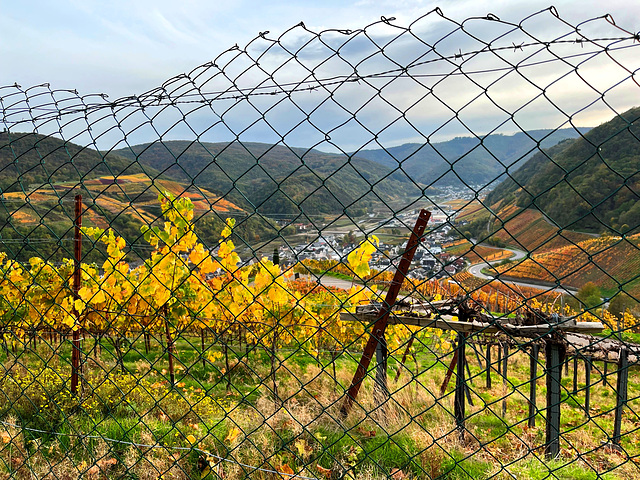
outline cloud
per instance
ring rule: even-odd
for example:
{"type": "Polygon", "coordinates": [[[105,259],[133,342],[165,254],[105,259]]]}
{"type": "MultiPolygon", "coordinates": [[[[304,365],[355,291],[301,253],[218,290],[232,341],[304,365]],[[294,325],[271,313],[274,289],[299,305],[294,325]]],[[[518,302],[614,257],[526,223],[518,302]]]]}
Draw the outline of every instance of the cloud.
{"type": "MultiPolygon", "coordinates": [[[[467,17],[492,12],[516,24],[525,16],[547,7],[541,3],[444,1],[441,10],[455,22],[436,14],[420,17],[433,8],[433,3],[412,1],[343,4],[331,1],[310,6],[302,2],[271,4],[260,9],[250,2],[111,2],[107,3],[67,1],[55,13],[50,6],[40,13],[52,15],[51,22],[37,16],[32,19],[14,6],[0,23],[4,34],[19,39],[19,48],[0,48],[9,68],[0,72],[0,86],[17,81],[25,86],[50,80],[54,88],[77,88],[81,93],[108,92],[109,101],[152,90],[175,75],[214,59],[218,65],[198,68],[188,77],[181,77],[165,86],[179,104],[149,108],[158,131],[169,137],[205,135],[209,140],[228,140],[240,136],[243,140],[278,141],[284,136],[289,145],[308,146],[323,142],[322,148],[354,150],[377,140],[391,145],[428,138],[437,141],[454,136],[529,128],[558,127],[569,119],[582,126],[610,119],[613,110],[624,111],[637,98],[624,70],[614,64],[613,57],[633,71],[638,68],[637,49],[614,51],[588,58],[589,46],[575,43],[576,32],[547,11],[522,23],[528,35],[516,27],[480,19],[465,21],[463,31],[456,25],[467,17]],[[543,46],[517,46],[538,39],[552,40],[561,36],[573,42],[552,47],[558,56],[580,55],[571,60],[573,67],[555,57],[543,46]],[[378,23],[364,31],[360,29],[382,15],[398,17],[388,23],[378,23]],[[572,74],[572,84],[561,77],[577,65],[582,79],[572,74]],[[272,32],[252,42],[246,53],[241,49],[260,32],[268,29],[272,32]],[[240,98],[238,88],[252,90],[251,98],[240,98]],[[326,27],[353,31],[328,31],[317,37],[314,33],[326,27]],[[507,48],[476,54],[488,45],[507,48]],[[237,42],[241,48],[219,55],[237,42]],[[361,78],[341,85],[338,77],[354,79],[361,78]],[[303,19],[306,27],[290,28],[303,19]],[[60,21],[72,17],[73,23],[60,21]]],[[[151,128],[135,128],[133,120],[144,121],[132,103],[101,123],[101,146],[120,142],[116,126],[128,117],[126,136],[132,143],[155,140],[158,134],[151,128]]],[[[588,35],[615,36],[621,33],[601,19],[582,27],[588,35]]],[[[613,2],[609,6],[625,12],[624,21],[638,18],[636,9],[613,2]]],[[[575,3],[561,2],[557,9],[577,18],[575,3]]],[[[595,11],[595,3],[579,8],[584,16],[595,11]]]]}

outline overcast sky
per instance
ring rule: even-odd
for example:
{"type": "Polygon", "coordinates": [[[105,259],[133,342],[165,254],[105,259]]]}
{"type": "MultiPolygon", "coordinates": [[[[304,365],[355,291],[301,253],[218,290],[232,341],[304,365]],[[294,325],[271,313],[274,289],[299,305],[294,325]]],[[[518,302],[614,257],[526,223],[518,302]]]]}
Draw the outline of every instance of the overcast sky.
{"type": "MultiPolygon", "coordinates": [[[[31,1],[0,0],[0,87],[16,83],[25,88],[47,82],[54,89],[76,89],[81,94],[106,93],[110,100],[143,93],[161,85],[165,80],[210,61],[235,44],[243,47],[261,32],[269,30],[268,38],[276,38],[289,28],[302,21],[309,30],[340,29],[359,29],[384,17],[396,17],[395,24],[405,26],[437,6],[450,18],[460,21],[472,16],[483,16],[490,12],[505,20],[517,23],[524,17],[550,5],[545,1],[472,0],[434,2],[414,0],[324,0],[320,2],[291,1],[131,0],[52,0],[31,1]]],[[[389,142],[419,141],[426,134],[440,140],[456,134],[481,133],[491,131],[504,121],[504,115],[487,111],[495,101],[512,113],[526,102],[531,102],[524,128],[545,127],[543,119],[553,117],[550,126],[560,126],[564,120],[549,113],[549,105],[534,101],[535,92],[527,94],[527,85],[516,75],[491,88],[492,102],[476,98],[473,89],[452,80],[442,88],[447,103],[457,109],[472,99],[472,106],[465,110],[469,126],[452,125],[439,129],[448,117],[443,111],[436,122],[420,124],[421,135],[403,124],[383,131],[389,142]],[[521,92],[515,104],[508,104],[515,90],[521,92]],[[482,114],[496,117],[493,123],[480,120],[482,114]],[[458,95],[461,88],[468,97],[458,95]]],[[[633,32],[640,31],[640,2],[627,0],[600,1],[555,1],[554,5],[563,19],[572,24],[610,13],[618,25],[633,32]]],[[[383,102],[373,103],[358,113],[368,130],[359,136],[347,129],[333,131],[334,142],[329,149],[372,147],[366,143],[387,124],[398,117],[383,102]]],[[[564,101],[562,108],[581,115],[578,124],[591,124],[603,121],[613,115],[604,105],[581,111],[594,97],[587,92],[581,97],[578,87],[558,81],[555,94],[564,101]]],[[[291,125],[281,124],[276,134],[263,124],[241,135],[248,140],[272,141],[296,127],[292,110],[284,107],[270,114],[274,119],[291,125]]],[[[596,88],[608,89],[624,78],[624,72],[596,59],[590,63],[594,76],[589,82],[601,84],[596,88]]],[[[640,104],[639,91],[627,82],[613,89],[610,96],[616,110],[640,104]]],[[[388,89],[385,97],[399,104],[403,111],[422,94],[414,86],[388,89]]],[[[236,115],[227,115],[231,137],[249,128],[254,110],[238,106],[236,115]]],[[[335,106],[324,105],[316,115],[319,125],[331,117],[336,120],[321,127],[324,131],[336,128],[345,112],[335,106]]],[[[304,125],[287,137],[295,146],[321,143],[321,135],[309,133],[309,125],[304,125]]],[[[351,91],[345,88],[341,93],[343,103],[354,102],[351,112],[362,108],[372,91],[351,91]]],[[[442,21],[424,24],[425,39],[434,41],[452,29],[452,24],[442,21]]],[[[632,71],[638,68],[639,49],[633,49],[634,55],[620,54],[620,61],[632,71]]],[[[450,46],[443,45],[443,51],[474,49],[473,42],[459,37],[450,46]]],[[[201,134],[212,119],[198,113],[191,117],[197,134],[201,134]]],[[[593,36],[614,34],[605,22],[600,22],[588,32],[593,36]]],[[[535,74],[559,80],[565,74],[560,67],[553,72],[541,70],[535,74]]],[[[371,71],[388,66],[382,58],[363,66],[371,71]]],[[[307,116],[318,105],[310,96],[301,116],[307,116]]],[[[315,44],[303,52],[310,57],[323,55],[315,44]]],[[[169,137],[189,136],[188,128],[176,128],[169,137]]],[[[271,60],[265,58],[265,68],[275,67],[282,56],[275,55],[271,60]]],[[[531,29],[541,33],[545,30],[545,22],[531,23],[531,29]]],[[[373,33],[383,39],[393,34],[390,30],[378,29],[373,33]]],[[[305,39],[297,30],[289,39],[292,45],[305,39]]],[[[296,71],[282,72],[282,78],[295,81],[296,71]]],[[[152,139],[155,133],[141,134],[135,138],[142,141],[152,139]]],[[[435,104],[425,104],[422,113],[439,109],[435,104]]],[[[212,131],[208,139],[223,138],[225,134],[212,131]]],[[[162,129],[173,120],[168,118],[159,122],[162,129]]],[[[405,52],[417,47],[407,40],[405,52]]],[[[414,108],[415,122],[424,121],[414,108]]],[[[516,130],[513,126],[503,126],[503,131],[516,130]]],[[[14,90],[1,89],[1,97],[14,90]]],[[[336,65],[335,72],[341,73],[344,66],[336,65]]],[[[548,20],[549,28],[561,28],[548,20]]],[[[355,63],[361,59],[354,48],[355,63]]],[[[503,39],[506,45],[511,44],[511,37],[503,39]]],[[[494,57],[487,65],[496,66],[494,57]]],[[[484,68],[480,63],[469,68],[484,68]]],[[[264,103],[262,112],[271,108],[264,103]]],[[[325,67],[327,76],[333,67],[325,67]]]]}

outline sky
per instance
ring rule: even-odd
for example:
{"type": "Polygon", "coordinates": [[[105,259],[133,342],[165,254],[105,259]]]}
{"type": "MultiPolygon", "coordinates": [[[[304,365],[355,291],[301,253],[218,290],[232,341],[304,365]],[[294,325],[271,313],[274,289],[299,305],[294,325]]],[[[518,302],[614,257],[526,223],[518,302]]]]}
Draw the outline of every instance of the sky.
{"type": "MultiPolygon", "coordinates": [[[[405,27],[438,6],[447,17],[462,22],[465,18],[490,14],[514,23],[550,5],[539,1],[471,0],[433,2],[417,0],[327,0],[320,2],[293,1],[127,0],[96,1],[92,0],[24,1],[0,0],[0,94],[3,109],[31,107],[46,95],[47,89],[29,89],[30,105],[19,96],[27,88],[47,83],[53,89],[76,90],[80,96],[105,93],[109,97],[87,97],[86,103],[111,101],[150,92],[168,79],[214,60],[231,58],[220,54],[236,44],[243,47],[267,30],[266,38],[277,38],[302,21],[309,31],[360,29],[384,17],[396,17],[391,23],[405,27]]],[[[142,114],[129,107],[101,126],[98,113],[92,121],[97,127],[92,139],[83,134],[82,122],[64,122],[65,137],[110,148],[127,142],[150,141],[157,137],[172,138],[203,136],[207,140],[234,138],[261,141],[287,140],[295,146],[313,146],[332,151],[375,147],[375,141],[396,144],[410,141],[441,140],[452,136],[567,125],[567,118],[580,126],[592,126],[610,118],[614,112],[640,103],[640,93],[618,65],[601,55],[585,64],[586,77],[573,84],[561,64],[545,65],[535,69],[537,92],[516,71],[502,80],[485,78],[469,83],[451,76],[442,84],[397,81],[380,96],[375,95],[383,80],[343,86],[329,102],[314,93],[282,103],[218,101],[207,111],[177,110],[142,114]],[[610,90],[611,105],[598,103],[593,91],[610,90]],[[552,87],[549,99],[540,99],[540,87],[552,87]],[[429,88],[441,99],[423,98],[429,88]],[[189,122],[173,127],[186,112],[189,122]],[[123,132],[114,131],[119,122],[128,123],[123,132]],[[463,113],[452,123],[452,109],[463,113]],[[489,88],[490,96],[482,95],[481,88],[489,88]],[[557,105],[570,115],[559,115],[557,105]],[[152,122],[144,120],[157,113],[152,122]]],[[[360,62],[361,71],[372,73],[384,71],[398,62],[417,60],[420,43],[406,35],[390,48],[392,60],[380,55],[363,62],[372,45],[362,34],[345,49],[344,61],[328,61],[327,49],[317,41],[302,50],[299,57],[325,76],[349,75],[348,66],[360,62]]],[[[640,2],[615,0],[607,1],[566,1],[553,2],[562,19],[572,24],[609,13],[620,27],[633,32],[640,32],[640,2]]],[[[309,71],[292,67],[283,51],[273,51],[259,60],[262,71],[277,72],[278,82],[299,82],[309,71]]],[[[452,23],[431,15],[413,27],[425,41],[435,41],[452,30],[452,23]]],[[[441,42],[442,51],[450,54],[473,51],[477,45],[466,33],[441,42]]],[[[544,21],[533,20],[526,25],[541,38],[563,30],[547,11],[544,21]]],[[[501,66],[494,54],[468,60],[468,72],[501,66]]],[[[268,83],[254,64],[252,71],[237,78],[237,84],[249,88],[268,83]]],[[[640,51],[633,48],[613,54],[629,71],[636,70],[640,51]]],[[[372,40],[382,42],[398,34],[398,28],[384,25],[369,29],[372,40]]],[[[310,36],[300,27],[283,36],[283,45],[298,47],[310,36]]],[[[618,35],[604,20],[588,26],[588,34],[596,37],[618,35]]],[[[230,88],[219,75],[214,80],[197,85],[210,93],[230,88]]],[[[500,29],[485,20],[471,33],[494,37],[500,29]]],[[[250,64],[238,58],[225,67],[228,74],[238,75],[250,64]]],[[[31,123],[45,134],[62,129],[59,121],[31,123]]],[[[516,47],[524,38],[506,35],[501,44],[514,46],[514,58],[520,55],[516,47]]],[[[259,40],[251,44],[256,57],[269,43],[259,40]]],[[[444,74],[450,71],[423,68],[413,73],[444,74]]],[[[70,106],[67,97],[57,94],[58,107],[70,106]]],[[[327,36],[329,45],[341,41],[336,34],[327,36]]],[[[578,45],[574,45],[562,52],[577,53],[578,45]]],[[[543,58],[545,52],[537,52],[536,60],[543,58]]]]}

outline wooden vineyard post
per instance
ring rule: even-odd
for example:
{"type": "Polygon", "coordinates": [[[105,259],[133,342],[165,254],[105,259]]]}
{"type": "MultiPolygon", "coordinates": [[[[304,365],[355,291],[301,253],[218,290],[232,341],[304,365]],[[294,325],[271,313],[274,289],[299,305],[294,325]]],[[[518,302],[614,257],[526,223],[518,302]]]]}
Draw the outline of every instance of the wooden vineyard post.
{"type": "Polygon", "coordinates": [[[374,398],[379,406],[384,404],[389,399],[389,393],[387,377],[387,361],[388,353],[386,339],[383,337],[379,338],[376,349],[376,359],[377,365],[376,369],[374,393],[374,398]]]}
{"type": "MultiPolygon", "coordinates": [[[[82,219],[82,195],[75,195],[74,208],[74,261],[73,284],[73,292],[74,300],[79,299],[79,294],[81,278],[82,235],[81,237],[82,219]]],[[[79,378],[81,373],[80,350],[80,337],[79,314],[74,305],[73,314],[76,319],[76,324],[72,334],[72,361],[71,384],[71,394],[76,395],[78,390],[79,378]]]]}
{"type": "Polygon", "coordinates": [[[491,389],[492,384],[491,379],[491,344],[487,344],[486,351],[486,387],[487,389],[491,389]]]}
{"type": "Polygon", "coordinates": [[[473,400],[471,395],[471,391],[469,385],[472,381],[472,376],[468,365],[468,361],[465,357],[465,366],[468,374],[469,383],[466,382],[465,383],[465,391],[467,399],[468,402],[470,406],[474,406],[473,400]]]}
{"type": "Polygon", "coordinates": [[[443,382],[440,389],[440,396],[444,395],[448,385],[451,377],[457,364],[459,353],[458,349],[455,349],[453,357],[445,375],[443,382]]]}
{"type": "Polygon", "coordinates": [[[164,318],[165,330],[167,345],[169,367],[170,383],[172,387],[175,386],[174,359],[174,341],[171,334],[170,329],[168,314],[166,306],[162,307],[162,313],[164,318]]]}
{"type": "Polygon", "coordinates": [[[562,361],[560,344],[552,340],[546,342],[545,354],[546,360],[546,384],[547,388],[546,401],[546,434],[545,455],[549,458],[556,458],[560,450],[560,417],[562,361]]]}
{"type": "Polygon", "coordinates": [[[578,389],[577,383],[578,385],[578,362],[577,355],[575,355],[573,359],[573,385],[572,394],[576,396],[578,389]]]}
{"type": "Polygon", "coordinates": [[[366,375],[372,357],[379,341],[383,339],[391,310],[397,299],[402,284],[406,277],[412,260],[431,215],[429,211],[422,209],[419,215],[393,279],[384,302],[379,310],[377,319],[373,327],[348,391],[340,411],[343,417],[347,415],[357,397],[358,392],[366,375]]]}
{"type": "Polygon", "coordinates": [[[502,353],[503,347],[501,342],[499,342],[497,346],[498,346],[497,371],[498,375],[501,375],[502,361],[502,353]]]}
{"type": "Polygon", "coordinates": [[[205,353],[205,332],[204,327],[200,330],[201,336],[201,352],[202,362],[203,372],[206,368],[205,353]]]}
{"type": "Polygon", "coordinates": [[[603,372],[602,379],[603,385],[607,385],[608,366],[608,362],[605,358],[605,360],[603,363],[603,372]]]}
{"type": "Polygon", "coordinates": [[[478,364],[478,366],[481,370],[482,368],[482,362],[479,355],[477,347],[475,342],[473,342],[469,345],[471,345],[473,351],[478,364]]]}
{"type": "Polygon", "coordinates": [[[506,341],[503,346],[503,355],[502,359],[503,363],[502,368],[503,384],[505,393],[502,400],[502,414],[503,418],[506,417],[507,409],[507,397],[506,393],[508,380],[507,381],[508,361],[509,351],[509,347],[506,341]]]}
{"type": "Polygon", "coordinates": [[[624,407],[627,401],[628,373],[628,352],[626,347],[622,347],[619,353],[618,370],[616,392],[617,401],[616,403],[614,423],[614,430],[612,438],[612,443],[616,448],[620,449],[621,431],[622,415],[624,407]]]}
{"type": "Polygon", "coordinates": [[[586,416],[589,417],[590,407],[590,397],[591,377],[592,361],[591,357],[585,357],[585,397],[584,408],[586,416]]]}
{"type": "Polygon", "coordinates": [[[530,385],[529,408],[528,427],[535,427],[537,410],[536,403],[536,398],[537,394],[536,390],[537,384],[537,374],[538,358],[539,348],[538,344],[533,344],[532,347],[530,357],[530,385]]]}
{"type": "Polygon", "coordinates": [[[461,441],[464,439],[465,421],[465,396],[467,393],[467,389],[465,379],[465,346],[466,342],[464,333],[458,333],[457,338],[457,349],[456,381],[454,401],[454,414],[461,441]]]}

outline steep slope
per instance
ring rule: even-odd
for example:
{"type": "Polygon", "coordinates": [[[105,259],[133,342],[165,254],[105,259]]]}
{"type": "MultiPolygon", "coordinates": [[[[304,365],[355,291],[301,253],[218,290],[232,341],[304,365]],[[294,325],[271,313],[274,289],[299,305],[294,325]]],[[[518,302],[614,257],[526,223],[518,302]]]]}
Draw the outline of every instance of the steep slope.
{"type": "Polygon", "coordinates": [[[352,214],[378,200],[388,201],[409,196],[419,196],[422,190],[405,176],[397,173],[392,175],[386,167],[366,159],[283,146],[257,143],[206,143],[182,141],[168,141],[134,146],[130,149],[116,151],[119,155],[138,160],[141,164],[158,170],[180,181],[208,188],[221,196],[249,209],[271,214],[332,213],[343,211],[346,206],[352,214]]]}
{"type": "Polygon", "coordinates": [[[509,179],[499,185],[487,197],[485,203],[503,208],[512,202],[521,209],[535,207],[544,213],[548,219],[561,227],[592,232],[602,232],[611,231],[623,233],[637,232],[640,228],[640,118],[640,108],[634,108],[587,133],[583,138],[562,143],[546,152],[537,153],[509,179]]]}
{"type": "Polygon", "coordinates": [[[608,236],[590,239],[574,244],[552,249],[532,256],[518,263],[495,267],[504,276],[528,280],[562,284],[579,288],[588,282],[592,282],[609,294],[614,294],[620,288],[633,295],[640,295],[640,281],[638,281],[638,272],[640,268],[640,234],[626,237],[614,237],[608,236]]]}
{"type": "Polygon", "coordinates": [[[418,144],[409,144],[383,149],[363,150],[356,152],[357,156],[375,161],[391,169],[402,167],[403,171],[416,181],[428,185],[459,185],[463,182],[470,185],[483,185],[491,183],[505,173],[505,167],[513,172],[541,148],[548,148],[565,139],[579,137],[581,133],[587,133],[588,128],[579,129],[538,130],[510,135],[494,134],[481,139],[473,137],[458,137],[446,142],[418,144]]]}

